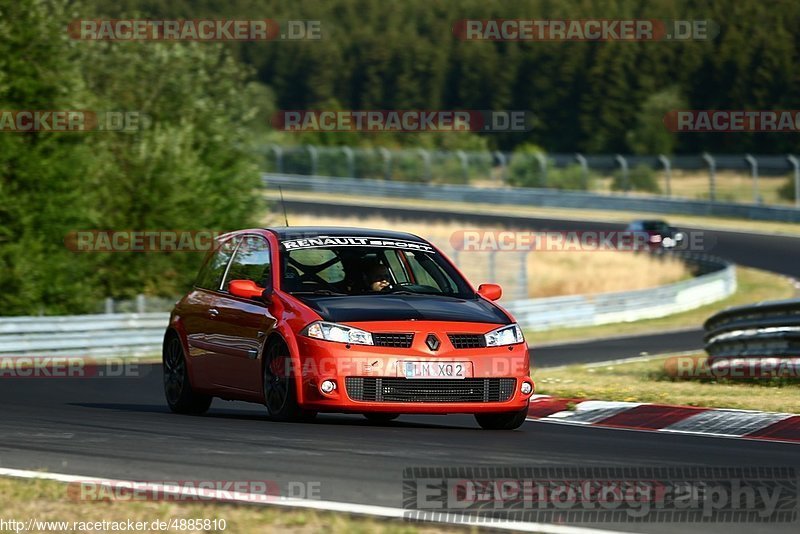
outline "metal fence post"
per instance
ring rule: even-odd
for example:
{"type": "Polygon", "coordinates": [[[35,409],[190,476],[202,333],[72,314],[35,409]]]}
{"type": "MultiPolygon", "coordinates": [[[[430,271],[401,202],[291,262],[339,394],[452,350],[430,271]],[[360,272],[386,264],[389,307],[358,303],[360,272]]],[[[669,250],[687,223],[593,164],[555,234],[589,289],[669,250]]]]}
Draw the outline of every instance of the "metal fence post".
{"type": "Polygon", "coordinates": [[[540,178],[539,185],[542,187],[547,187],[547,159],[545,155],[539,152],[538,152],[533,155],[537,159],[539,166],[540,174],[540,178]]]}
{"type": "Polygon", "coordinates": [[[283,171],[283,148],[275,144],[271,145],[271,151],[275,153],[276,167],[276,172],[282,175],[283,171]]]}
{"type": "Polygon", "coordinates": [[[354,154],[353,149],[347,146],[343,146],[342,150],[347,160],[348,172],[348,177],[355,178],[355,167],[354,154]]]}
{"type": "Polygon", "coordinates": [[[716,163],[715,159],[711,155],[707,153],[703,153],[702,157],[704,161],[708,164],[709,174],[709,199],[712,203],[716,201],[716,178],[715,174],[716,170],[716,163]]]}
{"type": "Polygon", "coordinates": [[[384,165],[384,180],[391,180],[392,172],[392,156],[389,150],[384,147],[380,147],[379,151],[382,157],[384,165]]]}
{"type": "Polygon", "coordinates": [[[311,162],[311,175],[316,177],[318,168],[318,151],[316,147],[312,145],[307,145],[306,147],[309,153],[311,162]]]}
{"type": "Polygon", "coordinates": [[[519,276],[520,282],[520,286],[518,292],[518,299],[521,300],[528,299],[528,277],[527,260],[528,252],[523,250],[520,254],[519,276]]]}
{"type": "Polygon", "coordinates": [[[431,178],[431,156],[429,151],[424,149],[418,149],[417,151],[420,155],[423,161],[424,167],[423,174],[423,178],[425,182],[430,182],[431,178]]]}
{"type": "Polygon", "coordinates": [[[583,184],[584,190],[589,190],[588,181],[588,177],[589,173],[588,164],[586,159],[581,153],[576,153],[575,158],[581,167],[583,175],[583,184]]]}
{"type": "Polygon", "coordinates": [[[795,207],[800,209],[800,160],[793,155],[789,154],[787,157],[788,160],[793,167],[794,171],[795,207]]]}
{"type": "Polygon", "coordinates": [[[456,153],[457,158],[459,159],[461,164],[463,175],[465,182],[469,180],[469,167],[468,158],[466,154],[463,150],[457,150],[456,153]]]}
{"type": "Polygon", "coordinates": [[[665,186],[665,191],[667,196],[670,197],[672,196],[671,191],[671,164],[669,159],[664,155],[659,155],[658,158],[664,168],[665,186]]]}
{"type": "Polygon", "coordinates": [[[745,159],[750,166],[751,170],[752,181],[753,191],[753,202],[760,205],[759,190],[759,185],[758,164],[756,159],[750,154],[746,154],[745,159]]]}
{"type": "Polygon", "coordinates": [[[623,186],[625,192],[629,192],[631,188],[630,189],[629,169],[627,161],[621,154],[615,155],[615,160],[619,165],[621,169],[622,174],[623,186]]]}
{"type": "Polygon", "coordinates": [[[142,294],[137,294],[136,299],[136,307],[137,313],[145,313],[146,309],[146,305],[145,296],[142,294]]]}
{"type": "Polygon", "coordinates": [[[501,168],[500,171],[500,180],[504,185],[507,181],[508,159],[505,154],[498,150],[499,151],[494,151],[492,155],[497,159],[501,168]]]}
{"type": "Polygon", "coordinates": [[[105,314],[113,314],[114,312],[114,299],[111,297],[107,297],[105,300],[105,314]]]}

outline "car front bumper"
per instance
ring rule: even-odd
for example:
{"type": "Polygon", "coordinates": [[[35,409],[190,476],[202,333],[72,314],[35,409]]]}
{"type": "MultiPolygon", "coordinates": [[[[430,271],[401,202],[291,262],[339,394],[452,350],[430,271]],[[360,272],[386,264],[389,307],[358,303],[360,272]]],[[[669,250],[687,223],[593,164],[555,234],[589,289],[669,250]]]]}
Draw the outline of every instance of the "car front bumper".
{"type": "Polygon", "coordinates": [[[518,411],[526,408],[534,387],[530,374],[528,349],[525,343],[499,347],[456,349],[451,346],[443,347],[435,353],[415,343],[411,348],[401,348],[354,345],[320,340],[299,336],[298,342],[302,391],[300,402],[305,409],[327,412],[368,412],[441,414],[456,413],[494,413],[518,411]],[[434,366],[452,364],[464,365],[465,378],[410,378],[405,375],[405,362],[431,362],[434,366]],[[336,388],[325,394],[321,388],[323,381],[334,381],[336,388]],[[530,393],[522,393],[524,383],[529,383],[530,393]]]}

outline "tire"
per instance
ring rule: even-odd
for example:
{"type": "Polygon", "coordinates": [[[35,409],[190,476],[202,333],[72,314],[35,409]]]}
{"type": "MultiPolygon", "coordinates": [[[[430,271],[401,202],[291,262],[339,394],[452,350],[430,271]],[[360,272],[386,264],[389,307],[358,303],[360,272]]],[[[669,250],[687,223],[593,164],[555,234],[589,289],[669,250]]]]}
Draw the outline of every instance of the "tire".
{"type": "Polygon", "coordinates": [[[168,337],[164,344],[162,356],[162,365],[165,396],[170,409],[173,413],[199,415],[205,413],[210,407],[213,397],[196,393],[193,391],[188,373],[184,351],[178,336],[173,334],[168,337]]]}
{"type": "Polygon", "coordinates": [[[389,422],[398,418],[400,414],[392,413],[363,413],[364,417],[371,423],[376,424],[385,424],[389,422]]]}
{"type": "Polygon", "coordinates": [[[518,428],[525,422],[528,412],[527,407],[525,409],[515,412],[497,413],[475,414],[475,418],[477,422],[483,429],[490,430],[513,430],[518,428]]]}
{"type": "Polygon", "coordinates": [[[295,380],[293,374],[287,370],[287,364],[290,360],[289,349],[282,340],[275,340],[268,345],[265,351],[263,373],[264,401],[269,417],[277,421],[310,421],[316,416],[316,412],[302,409],[299,405],[297,400],[295,380]]]}

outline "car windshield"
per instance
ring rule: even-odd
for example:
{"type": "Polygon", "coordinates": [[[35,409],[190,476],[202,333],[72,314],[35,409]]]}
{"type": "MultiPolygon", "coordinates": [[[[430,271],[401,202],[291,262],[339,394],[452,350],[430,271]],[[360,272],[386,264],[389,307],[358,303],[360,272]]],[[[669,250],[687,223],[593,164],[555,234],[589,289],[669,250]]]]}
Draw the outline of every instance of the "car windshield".
{"type": "Polygon", "coordinates": [[[646,221],[642,223],[643,230],[647,231],[656,232],[665,232],[669,231],[669,226],[662,221],[646,221]]]}
{"type": "Polygon", "coordinates": [[[282,289],[293,294],[316,295],[383,295],[392,294],[415,295],[432,295],[462,298],[474,298],[473,293],[466,282],[453,267],[429,246],[425,245],[426,250],[410,250],[391,247],[369,246],[364,247],[354,246],[310,247],[289,250],[283,249],[282,274],[282,289]]]}

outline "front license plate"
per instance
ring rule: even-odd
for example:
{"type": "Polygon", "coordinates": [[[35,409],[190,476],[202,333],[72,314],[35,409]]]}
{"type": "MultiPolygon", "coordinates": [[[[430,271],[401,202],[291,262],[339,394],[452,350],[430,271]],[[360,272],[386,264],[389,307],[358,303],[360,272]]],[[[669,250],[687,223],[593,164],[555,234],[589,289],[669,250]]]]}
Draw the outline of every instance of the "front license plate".
{"type": "Polygon", "coordinates": [[[404,376],[407,378],[431,378],[462,379],[466,377],[466,364],[463,362],[404,362],[404,376]]]}

